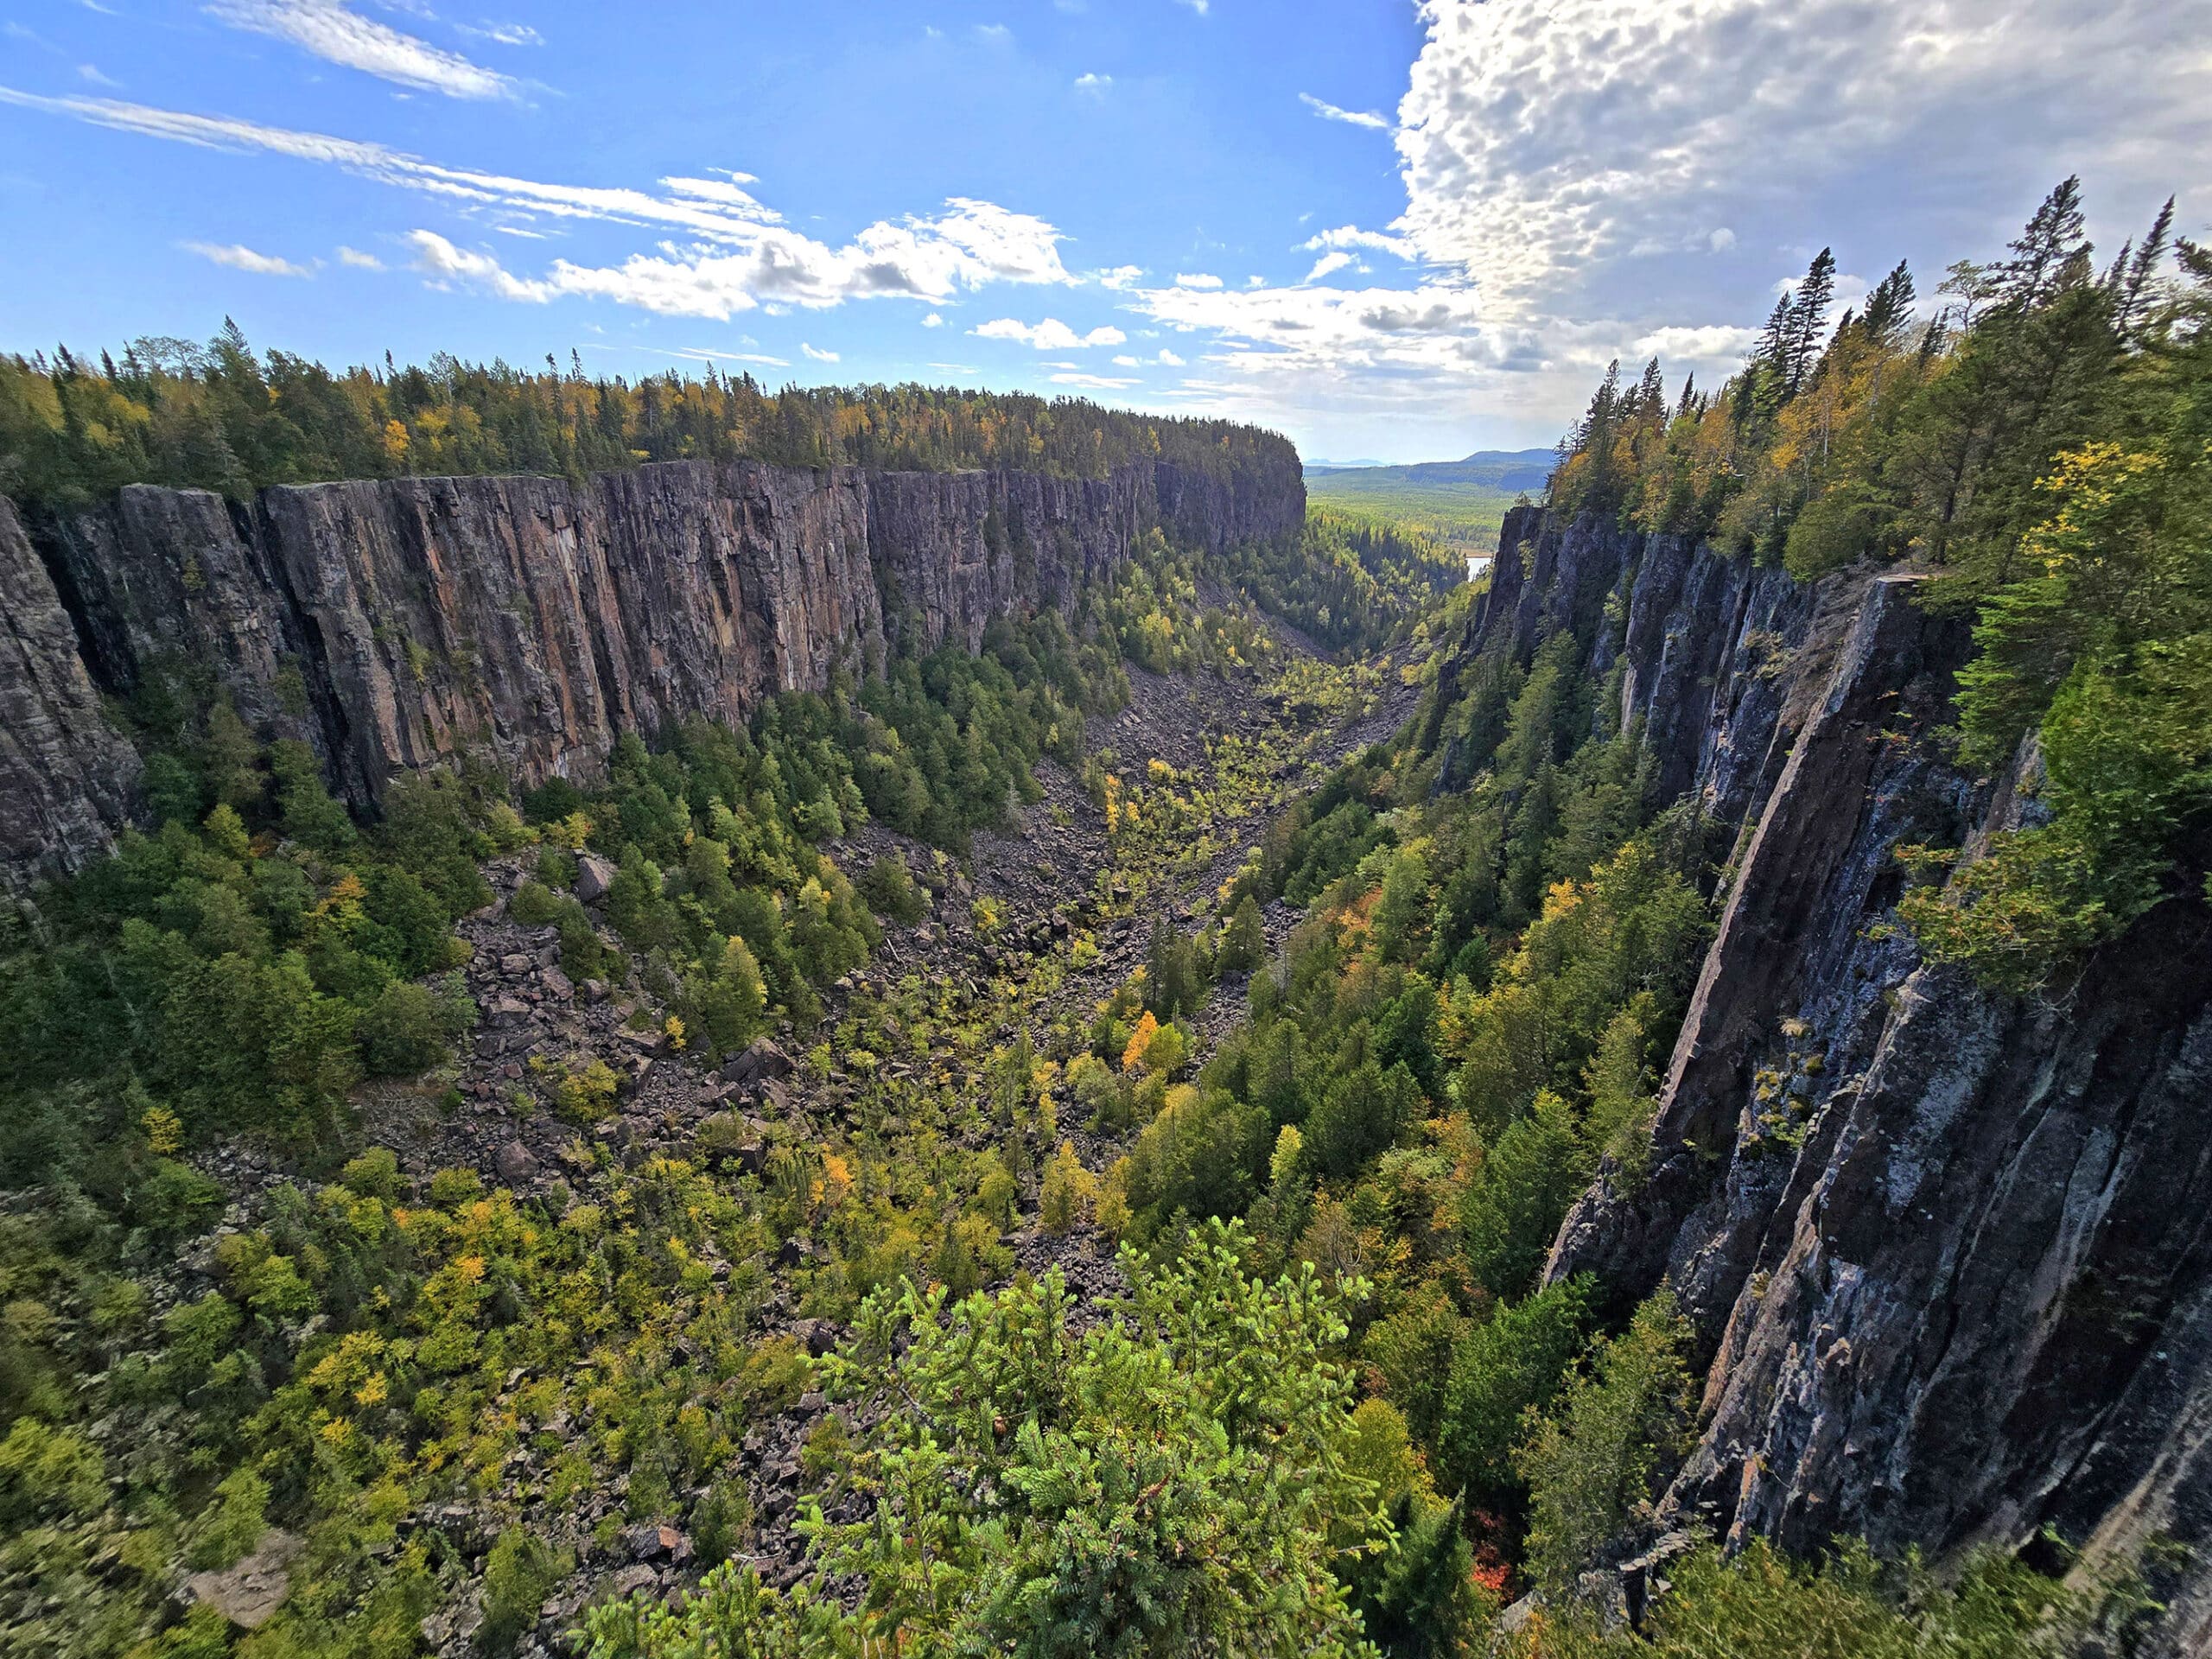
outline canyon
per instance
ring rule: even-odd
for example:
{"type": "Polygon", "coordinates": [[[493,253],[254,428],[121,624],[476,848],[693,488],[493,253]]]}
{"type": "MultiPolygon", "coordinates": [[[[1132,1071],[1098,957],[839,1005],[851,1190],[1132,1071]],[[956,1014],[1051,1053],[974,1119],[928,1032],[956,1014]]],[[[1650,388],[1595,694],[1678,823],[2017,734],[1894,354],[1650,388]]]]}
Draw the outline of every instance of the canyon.
{"type": "Polygon", "coordinates": [[[87,511],[23,516],[0,501],[0,708],[10,715],[0,748],[0,877],[15,886],[83,868],[128,820],[138,763],[100,713],[99,693],[125,698],[161,677],[226,696],[257,734],[309,743],[334,790],[355,807],[372,807],[387,779],[407,769],[481,756],[526,786],[558,775],[589,781],[617,735],[702,717],[734,724],[776,691],[824,690],[834,673],[866,674],[892,649],[977,648],[991,619],[1017,609],[1071,606],[1090,583],[1117,569],[1154,528],[1205,552],[1298,531],[1304,492],[1294,474],[1203,474],[1166,462],[1127,467],[1098,480],[1001,470],[921,474],[739,463],[666,462],[574,480],[546,477],[428,478],[271,486],[244,503],[207,492],[133,485],[87,511]]]}
{"type": "Polygon", "coordinates": [[[1529,659],[1544,638],[1570,629],[1618,686],[1620,728],[1641,729],[1667,798],[1686,795],[1733,849],[1721,868],[1718,926],[1658,1094],[1649,1173],[1637,1179],[1609,1164],[1567,1217],[1552,1249],[1548,1282],[1589,1272],[1618,1310],[1669,1281],[1695,1330],[1704,1389],[1694,1446],[1661,1505],[1662,1520],[1811,1553],[1854,1534],[1886,1553],[1991,1546],[2139,1582],[2164,1607],[2152,1651],[2200,1653],[2212,1639],[2212,961],[2201,906],[2170,899],[2054,989],[2026,1000],[1986,991],[1958,969],[1923,963],[1895,918],[1901,845],[1976,849],[1994,831],[2035,820],[2037,763],[2031,742],[2002,776],[1974,777],[1953,765],[1945,736],[1954,676],[1972,648],[1967,619],[1918,603],[1916,576],[1857,569],[1808,585],[1698,543],[1522,509],[1507,521],[1491,594],[1446,672],[1465,674],[1484,652],[1529,659]]]}

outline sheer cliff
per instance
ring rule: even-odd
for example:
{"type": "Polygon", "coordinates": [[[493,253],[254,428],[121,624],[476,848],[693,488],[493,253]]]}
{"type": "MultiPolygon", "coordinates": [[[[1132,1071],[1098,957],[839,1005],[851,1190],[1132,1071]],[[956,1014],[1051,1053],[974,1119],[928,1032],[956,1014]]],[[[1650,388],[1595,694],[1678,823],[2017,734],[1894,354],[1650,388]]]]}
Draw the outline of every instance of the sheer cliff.
{"type": "Polygon", "coordinates": [[[2033,1547],[2047,1532],[2165,1600],[2160,1651],[2197,1652],[2212,1635],[2212,1604],[2202,1571],[2175,1566],[2212,1538],[2212,955],[2201,904],[2173,901],[2087,964],[2065,991],[2030,1001],[1999,995],[1917,956],[1893,911],[1907,877],[1892,854],[1903,843],[1964,847],[2035,813],[2033,752],[1997,779],[1959,772],[1943,741],[1954,676],[1971,645],[1964,622],[1918,605],[1912,575],[1845,573],[1809,586],[1700,544],[1520,510],[1507,521],[1494,586],[1452,673],[1488,650],[1528,657],[1551,633],[1571,627],[1651,750],[1664,794],[1688,794],[1725,830],[1718,926],[1660,1090],[1648,1173],[1605,1167],[1560,1230],[1547,1278],[1590,1272],[1621,1306],[1670,1279],[1697,1331],[1705,1382],[1697,1443],[1664,1502],[1672,1518],[1815,1551],[1838,1533],[1864,1533],[1881,1549],[2033,1547]]]}
{"type": "Polygon", "coordinates": [[[1304,494],[1294,468],[1212,475],[1162,462],[1132,466],[1096,480],[1004,470],[926,474],[791,469],[742,462],[656,464],[574,481],[546,477],[428,478],[270,487],[245,504],[204,492],[131,486],[92,511],[23,524],[0,503],[9,653],[0,666],[0,701],[13,711],[1,779],[0,861],[14,880],[80,867],[126,819],[135,764],[98,716],[97,690],[127,696],[156,671],[223,690],[257,731],[312,743],[343,795],[367,805],[396,772],[474,753],[489,755],[523,783],[593,772],[616,735],[697,715],[735,722],[775,691],[822,689],[838,669],[863,673],[889,649],[978,645],[991,618],[1014,609],[1071,606],[1154,530],[1205,551],[1297,531],[1304,494]]]}

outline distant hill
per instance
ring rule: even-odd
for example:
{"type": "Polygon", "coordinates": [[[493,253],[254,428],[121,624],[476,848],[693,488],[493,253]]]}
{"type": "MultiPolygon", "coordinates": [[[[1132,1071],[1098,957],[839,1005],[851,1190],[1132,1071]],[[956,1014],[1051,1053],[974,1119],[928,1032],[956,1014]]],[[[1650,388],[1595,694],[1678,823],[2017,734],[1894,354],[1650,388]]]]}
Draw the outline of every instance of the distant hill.
{"type": "Polygon", "coordinates": [[[1369,518],[1402,523],[1421,528],[1455,545],[1484,554],[1493,550],[1504,512],[1522,493],[1540,494],[1556,457],[1552,448],[1515,451],[1482,450],[1458,461],[1382,467],[1312,463],[1305,467],[1308,499],[1316,505],[1369,518]]]}

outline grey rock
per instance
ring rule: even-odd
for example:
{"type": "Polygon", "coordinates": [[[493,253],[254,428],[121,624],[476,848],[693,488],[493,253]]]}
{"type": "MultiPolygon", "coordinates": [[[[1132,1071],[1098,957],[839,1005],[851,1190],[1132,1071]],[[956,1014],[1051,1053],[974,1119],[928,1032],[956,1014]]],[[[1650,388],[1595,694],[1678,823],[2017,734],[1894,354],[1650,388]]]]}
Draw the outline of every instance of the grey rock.
{"type": "Polygon", "coordinates": [[[233,1624],[248,1630],[257,1629],[274,1615],[289,1592],[289,1567],[304,1545],[296,1535],[274,1529],[266,1534],[255,1550],[226,1571],[195,1573],[186,1580],[186,1590],[194,1600],[211,1605],[233,1624]]]}
{"type": "Polygon", "coordinates": [[[129,743],[106,724],[92,676],[79,656],[77,632],[45,567],[35,552],[10,501],[0,498],[0,887],[24,887],[37,879],[76,872],[108,851],[126,818],[141,764],[129,743]]]}
{"type": "Polygon", "coordinates": [[[596,904],[603,900],[610,890],[616,873],[614,868],[606,860],[595,855],[585,853],[577,857],[577,875],[575,886],[575,896],[584,904],[596,904]]]}
{"type": "Polygon", "coordinates": [[[537,1175],[542,1166],[538,1159],[519,1140],[510,1140],[500,1146],[494,1154],[494,1169],[499,1179],[508,1187],[518,1189],[528,1185],[537,1175]]]}

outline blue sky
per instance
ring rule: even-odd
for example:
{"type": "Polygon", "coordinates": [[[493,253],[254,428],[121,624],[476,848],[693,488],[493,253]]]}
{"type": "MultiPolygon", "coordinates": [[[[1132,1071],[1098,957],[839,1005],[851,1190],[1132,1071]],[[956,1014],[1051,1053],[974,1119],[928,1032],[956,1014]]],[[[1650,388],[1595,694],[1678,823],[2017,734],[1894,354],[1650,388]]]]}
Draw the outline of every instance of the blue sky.
{"type": "Polygon", "coordinates": [[[1949,259],[1994,251],[2057,176],[2082,173],[2099,240],[2113,246],[2177,190],[2186,232],[2212,219],[2212,53],[2195,4],[1843,0],[1141,0],[489,6],[445,0],[0,0],[0,348],[108,346],[143,333],[206,337],[228,313],[257,341],[343,363],[450,352],[627,373],[716,362],[775,382],[910,378],[1088,394],[1147,408],[1229,413],[1287,429],[1309,457],[1412,460],[1551,441],[1614,354],[1716,379],[1732,367],[1776,291],[1823,242],[1836,245],[1845,296],[1909,256],[1928,304],[1949,259]]]}

